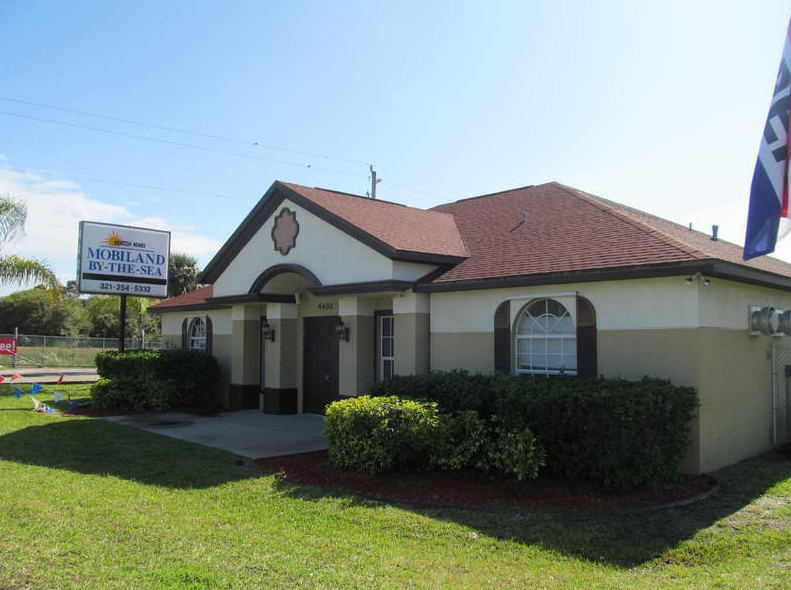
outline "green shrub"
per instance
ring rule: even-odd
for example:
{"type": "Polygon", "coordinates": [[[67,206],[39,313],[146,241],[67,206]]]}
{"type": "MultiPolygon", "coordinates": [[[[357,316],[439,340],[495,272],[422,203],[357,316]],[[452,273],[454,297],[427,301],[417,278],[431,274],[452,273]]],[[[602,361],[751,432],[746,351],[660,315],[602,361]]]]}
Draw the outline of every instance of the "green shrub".
{"type": "Polygon", "coordinates": [[[459,468],[494,469],[520,477],[529,477],[543,460],[552,471],[568,477],[592,480],[611,488],[625,489],[674,479],[689,443],[689,427],[698,404],[695,389],[675,386],[666,380],[647,378],[637,381],[604,378],[583,380],[568,376],[533,378],[498,374],[490,376],[470,375],[462,371],[413,376],[400,376],[376,384],[373,390],[378,395],[397,395],[437,403],[442,414],[442,424],[433,461],[437,467],[445,469],[459,468]],[[535,434],[547,455],[541,458],[538,446],[533,447],[530,439],[535,434]],[[483,424],[473,421],[466,412],[475,412],[483,424]],[[524,465],[517,464],[521,457],[526,457],[524,465]]]}
{"type": "Polygon", "coordinates": [[[394,396],[382,397],[361,396],[331,403],[326,409],[324,433],[329,443],[329,458],[331,463],[338,467],[373,473],[378,473],[398,468],[418,468],[428,464],[430,449],[434,443],[439,419],[436,404],[403,399],[394,396]]]}
{"type": "Polygon", "coordinates": [[[97,354],[95,359],[97,371],[100,377],[111,379],[123,377],[140,377],[146,369],[148,361],[158,355],[160,351],[154,350],[130,350],[125,352],[113,351],[103,351],[97,354]]]}
{"type": "Polygon", "coordinates": [[[468,410],[453,414],[442,414],[439,421],[437,433],[431,454],[431,464],[442,470],[483,469],[488,469],[488,455],[487,450],[491,444],[489,428],[486,422],[474,410],[468,410]]]}
{"type": "Polygon", "coordinates": [[[216,359],[208,354],[198,351],[172,349],[168,350],[135,350],[122,353],[115,351],[107,351],[97,354],[97,370],[102,377],[100,386],[92,390],[92,399],[95,407],[138,410],[142,409],[161,410],[182,407],[205,407],[210,406],[220,378],[220,370],[216,359]]]}
{"type": "Polygon", "coordinates": [[[555,472],[568,477],[597,481],[610,488],[625,489],[671,480],[677,477],[679,464],[688,447],[690,423],[698,404],[695,390],[690,387],[675,386],[666,380],[647,378],[637,381],[598,378],[584,381],[572,379],[541,384],[540,380],[528,381],[519,396],[511,395],[499,399],[498,417],[504,425],[513,428],[525,424],[537,434],[546,449],[548,466],[555,472]]]}
{"type": "Polygon", "coordinates": [[[519,480],[532,479],[537,477],[540,467],[545,466],[546,452],[529,428],[525,427],[520,430],[497,429],[497,435],[489,451],[490,468],[502,473],[515,476],[519,480]]]}
{"type": "Polygon", "coordinates": [[[168,409],[166,394],[164,396],[161,388],[141,387],[139,379],[128,377],[121,377],[116,379],[100,378],[91,388],[91,396],[93,408],[102,409],[148,410],[156,411],[168,409]]]}

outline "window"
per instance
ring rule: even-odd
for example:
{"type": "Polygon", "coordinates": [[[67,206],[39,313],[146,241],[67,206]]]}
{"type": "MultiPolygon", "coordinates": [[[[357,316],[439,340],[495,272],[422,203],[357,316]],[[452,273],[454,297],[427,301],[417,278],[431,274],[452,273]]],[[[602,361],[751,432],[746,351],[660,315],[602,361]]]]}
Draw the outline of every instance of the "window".
{"type": "Polygon", "coordinates": [[[394,349],[394,315],[380,315],[378,328],[379,334],[379,360],[378,367],[379,379],[386,379],[394,375],[395,352],[394,349]]]}
{"type": "Polygon", "coordinates": [[[188,346],[189,350],[207,351],[207,327],[204,318],[196,317],[190,322],[188,330],[188,346]]]}
{"type": "Polygon", "coordinates": [[[517,323],[516,338],[516,372],[522,374],[577,374],[577,337],[574,321],[568,310],[558,301],[551,299],[539,299],[528,304],[517,323]]]}

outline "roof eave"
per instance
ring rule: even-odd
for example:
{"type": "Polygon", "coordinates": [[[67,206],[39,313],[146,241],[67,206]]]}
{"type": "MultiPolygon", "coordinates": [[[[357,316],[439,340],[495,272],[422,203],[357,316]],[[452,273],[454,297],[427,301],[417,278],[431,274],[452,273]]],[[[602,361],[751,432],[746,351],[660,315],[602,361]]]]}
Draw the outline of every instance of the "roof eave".
{"type": "Polygon", "coordinates": [[[701,273],[710,278],[719,278],[776,289],[791,290],[791,278],[725,261],[713,259],[705,259],[677,263],[635,267],[595,269],[567,272],[463,280],[432,283],[428,282],[416,285],[414,291],[423,293],[462,291],[547,285],[668,277],[701,273]]]}

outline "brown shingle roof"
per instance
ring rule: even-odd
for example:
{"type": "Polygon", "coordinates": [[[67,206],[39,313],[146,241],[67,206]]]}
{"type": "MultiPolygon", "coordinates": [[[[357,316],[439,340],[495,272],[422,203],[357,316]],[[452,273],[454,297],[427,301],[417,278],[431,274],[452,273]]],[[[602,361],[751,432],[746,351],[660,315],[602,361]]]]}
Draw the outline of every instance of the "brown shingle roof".
{"type": "Polygon", "coordinates": [[[468,254],[452,215],[437,211],[417,209],[394,203],[353,195],[288,183],[280,183],[338,218],[343,220],[398,251],[432,254],[455,257],[466,257],[468,254]]]}
{"type": "Polygon", "coordinates": [[[213,285],[208,285],[182,295],[170,298],[156,305],[150,307],[149,311],[154,312],[165,311],[171,308],[185,308],[207,305],[207,300],[213,296],[213,285]]]}
{"type": "Polygon", "coordinates": [[[335,227],[391,259],[438,264],[455,263],[468,255],[453,216],[442,212],[417,209],[393,203],[327,190],[276,181],[259,201],[203,271],[200,279],[206,283],[213,283],[269,218],[274,215],[285,199],[289,199],[335,227]]]}
{"type": "Polygon", "coordinates": [[[434,284],[511,277],[645,267],[709,260],[720,260],[791,277],[791,265],[775,259],[765,257],[745,263],[741,260],[742,248],[646,213],[555,183],[522,188],[437,206],[433,210],[453,214],[471,256],[435,279],[434,284]]]}

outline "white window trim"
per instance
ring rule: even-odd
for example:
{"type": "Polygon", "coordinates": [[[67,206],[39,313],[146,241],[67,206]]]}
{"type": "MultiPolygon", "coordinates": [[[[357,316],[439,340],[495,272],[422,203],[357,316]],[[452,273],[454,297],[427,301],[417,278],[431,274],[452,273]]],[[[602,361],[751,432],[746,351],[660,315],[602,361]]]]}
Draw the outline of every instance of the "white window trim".
{"type": "MultiPolygon", "coordinates": [[[[535,296],[518,311],[514,332],[514,370],[516,374],[527,375],[577,375],[577,354],[576,317],[564,302],[554,297],[539,297],[535,296]],[[573,354],[575,369],[566,369],[562,367],[558,369],[520,369],[520,357],[528,356],[532,359],[540,355],[530,352],[520,354],[519,340],[534,341],[542,341],[546,344],[549,340],[559,340],[563,343],[570,341],[574,341],[574,350],[573,354]],[[519,334],[519,326],[524,319],[532,302],[552,300],[563,307],[573,324],[573,333],[551,334],[519,334]]],[[[572,355],[564,352],[565,346],[561,345],[560,353],[551,353],[552,356],[559,356],[562,360],[572,355]]],[[[544,355],[545,359],[548,355],[545,351],[544,355]]]]}
{"type": "Polygon", "coordinates": [[[378,379],[380,380],[386,378],[384,369],[385,361],[393,361],[393,376],[395,373],[395,336],[394,332],[395,328],[395,318],[394,314],[384,314],[379,316],[377,329],[378,333],[378,379]],[[383,324],[385,319],[390,319],[392,323],[391,335],[388,337],[392,342],[391,350],[393,355],[387,356],[384,355],[384,351],[383,342],[385,337],[384,335],[383,324]]]}

